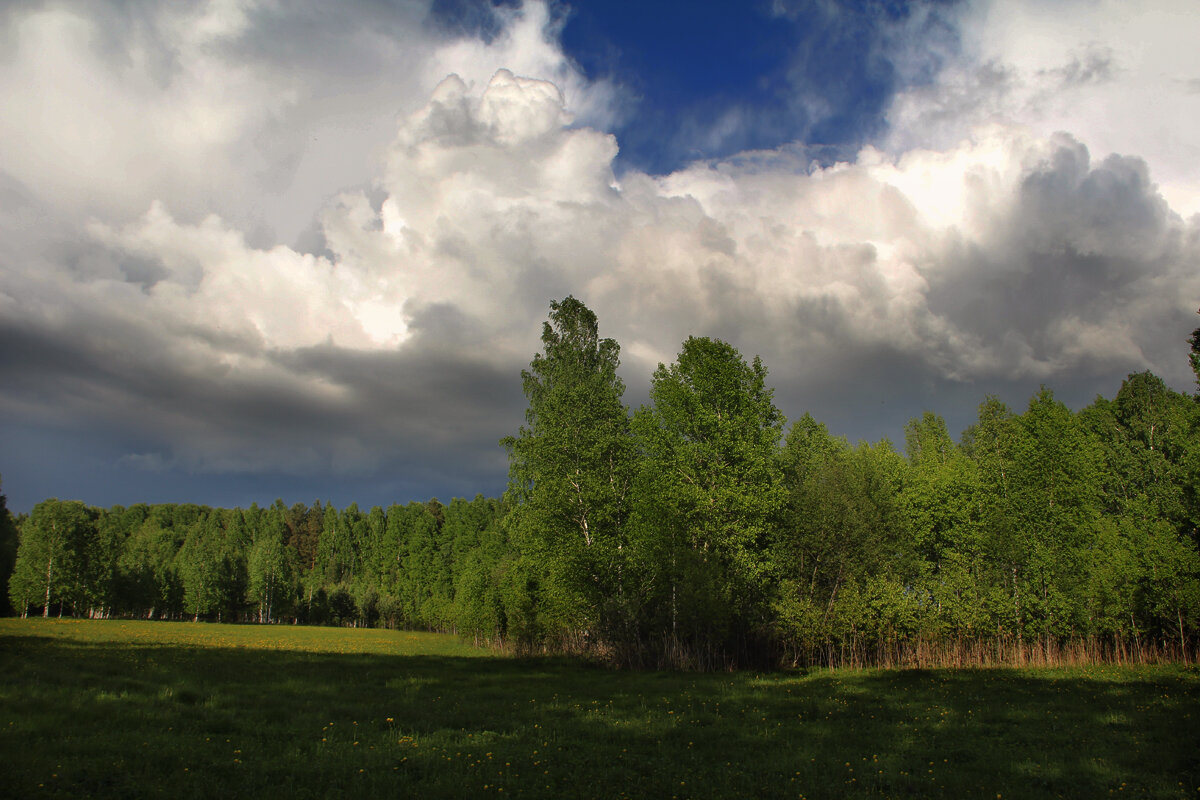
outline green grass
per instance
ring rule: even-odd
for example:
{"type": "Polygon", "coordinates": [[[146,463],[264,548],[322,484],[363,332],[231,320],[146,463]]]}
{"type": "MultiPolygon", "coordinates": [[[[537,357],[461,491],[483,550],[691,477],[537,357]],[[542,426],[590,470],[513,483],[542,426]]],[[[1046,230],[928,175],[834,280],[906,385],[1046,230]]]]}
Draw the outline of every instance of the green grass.
{"type": "Polygon", "coordinates": [[[0,792],[15,797],[459,797],[520,795],[542,797],[893,797],[1002,798],[1143,796],[1197,798],[1200,792],[1200,673],[1195,667],[869,671],[756,674],[620,673],[568,660],[497,658],[445,636],[387,631],[120,621],[97,622],[5,619],[0,627],[0,792]]]}

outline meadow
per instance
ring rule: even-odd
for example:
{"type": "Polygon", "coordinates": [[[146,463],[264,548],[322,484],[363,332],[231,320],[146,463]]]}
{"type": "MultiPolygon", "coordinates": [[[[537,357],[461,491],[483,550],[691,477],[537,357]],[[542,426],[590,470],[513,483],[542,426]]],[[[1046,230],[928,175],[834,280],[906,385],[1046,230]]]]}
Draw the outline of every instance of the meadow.
{"type": "Polygon", "coordinates": [[[2,619],[0,623],[0,752],[5,795],[16,797],[461,797],[514,795],[553,798],[904,797],[1005,798],[1141,796],[1200,797],[1200,668],[1181,666],[697,673],[628,672],[563,658],[513,658],[473,648],[450,636],[389,630],[153,622],[2,619]]]}

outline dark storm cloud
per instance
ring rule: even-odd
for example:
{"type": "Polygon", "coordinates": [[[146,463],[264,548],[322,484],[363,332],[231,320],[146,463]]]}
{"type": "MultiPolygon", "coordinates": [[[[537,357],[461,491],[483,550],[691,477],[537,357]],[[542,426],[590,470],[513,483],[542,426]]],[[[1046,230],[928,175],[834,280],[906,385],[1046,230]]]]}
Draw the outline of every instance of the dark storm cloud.
{"type": "Polygon", "coordinates": [[[469,448],[485,448],[512,432],[513,423],[520,421],[523,408],[519,375],[520,365],[489,362],[484,346],[476,353],[446,348],[411,348],[398,352],[366,352],[327,346],[275,353],[272,359],[297,374],[346,388],[352,397],[350,406],[325,422],[335,429],[352,431],[368,440],[376,435],[399,436],[426,452],[442,448],[460,449],[465,441],[469,448]]]}
{"type": "MultiPolygon", "coordinates": [[[[108,473],[166,472],[178,477],[237,474],[261,483],[260,475],[287,474],[318,488],[323,475],[331,487],[362,479],[368,486],[390,471],[395,500],[407,499],[400,487],[426,495],[499,490],[505,465],[499,439],[516,431],[523,407],[518,372],[453,352],[369,353],[326,346],[263,354],[282,369],[251,375],[231,373],[217,364],[184,360],[146,339],[148,332],[85,319],[59,329],[4,323],[0,328],[0,373],[10,376],[2,399],[7,418],[24,418],[28,425],[63,431],[67,442],[62,474],[67,476],[88,462],[108,473]],[[314,380],[340,388],[335,397],[306,390],[314,380]],[[117,352],[106,343],[119,340],[129,351],[117,352]]],[[[26,501],[23,479],[5,481],[11,497],[26,501]]]]}
{"type": "Polygon", "coordinates": [[[1089,357],[1099,369],[1136,369],[1148,362],[1177,381],[1181,366],[1170,362],[1178,332],[1189,324],[1186,310],[1165,286],[1197,288],[1194,271],[1188,266],[1196,257],[1196,227],[1172,213],[1150,180],[1145,163],[1133,157],[1110,156],[1094,166],[1084,145],[1064,135],[1051,143],[1043,157],[1023,175],[1011,208],[992,221],[995,232],[990,242],[965,245],[952,258],[953,267],[931,277],[929,309],[989,342],[1006,337],[1022,347],[1028,359],[1051,366],[1055,374],[1068,365],[1055,363],[1063,357],[1063,324],[1072,323],[1106,329],[1112,351],[1106,353],[1095,341],[1089,357]]]}

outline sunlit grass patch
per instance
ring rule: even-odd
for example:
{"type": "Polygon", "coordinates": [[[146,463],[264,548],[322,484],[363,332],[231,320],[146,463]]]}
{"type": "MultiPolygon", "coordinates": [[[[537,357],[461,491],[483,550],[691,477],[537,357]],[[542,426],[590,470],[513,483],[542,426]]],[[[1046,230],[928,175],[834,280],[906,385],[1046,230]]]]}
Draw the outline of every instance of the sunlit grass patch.
{"type": "Polygon", "coordinates": [[[79,644],[124,643],[150,646],[159,645],[174,647],[186,646],[298,652],[387,655],[394,654],[450,655],[464,657],[479,657],[491,655],[487,651],[475,648],[454,637],[431,633],[368,628],[358,629],[281,625],[227,625],[153,621],[57,619],[41,620],[0,619],[0,635],[28,635],[55,638],[79,644]]]}

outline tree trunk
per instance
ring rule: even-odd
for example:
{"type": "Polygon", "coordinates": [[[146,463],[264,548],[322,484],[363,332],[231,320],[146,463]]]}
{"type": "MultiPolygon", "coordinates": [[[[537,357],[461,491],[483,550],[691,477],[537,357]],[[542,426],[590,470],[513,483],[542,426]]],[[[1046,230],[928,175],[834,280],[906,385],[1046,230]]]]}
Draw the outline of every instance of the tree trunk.
{"type": "Polygon", "coordinates": [[[1012,577],[1014,596],[1014,612],[1016,616],[1017,634],[1018,642],[1021,642],[1023,635],[1023,623],[1020,600],[1020,593],[1018,579],[1018,567],[1012,567],[1012,577]]]}
{"type": "Polygon", "coordinates": [[[1181,651],[1181,659],[1184,664],[1187,664],[1188,658],[1186,647],[1186,642],[1182,620],[1181,608],[1177,608],[1177,620],[1179,628],[1181,651]]]}
{"type": "Polygon", "coordinates": [[[53,557],[49,556],[46,575],[46,589],[43,613],[43,618],[48,618],[49,614],[49,608],[51,600],[51,591],[52,569],[53,557]]]}

